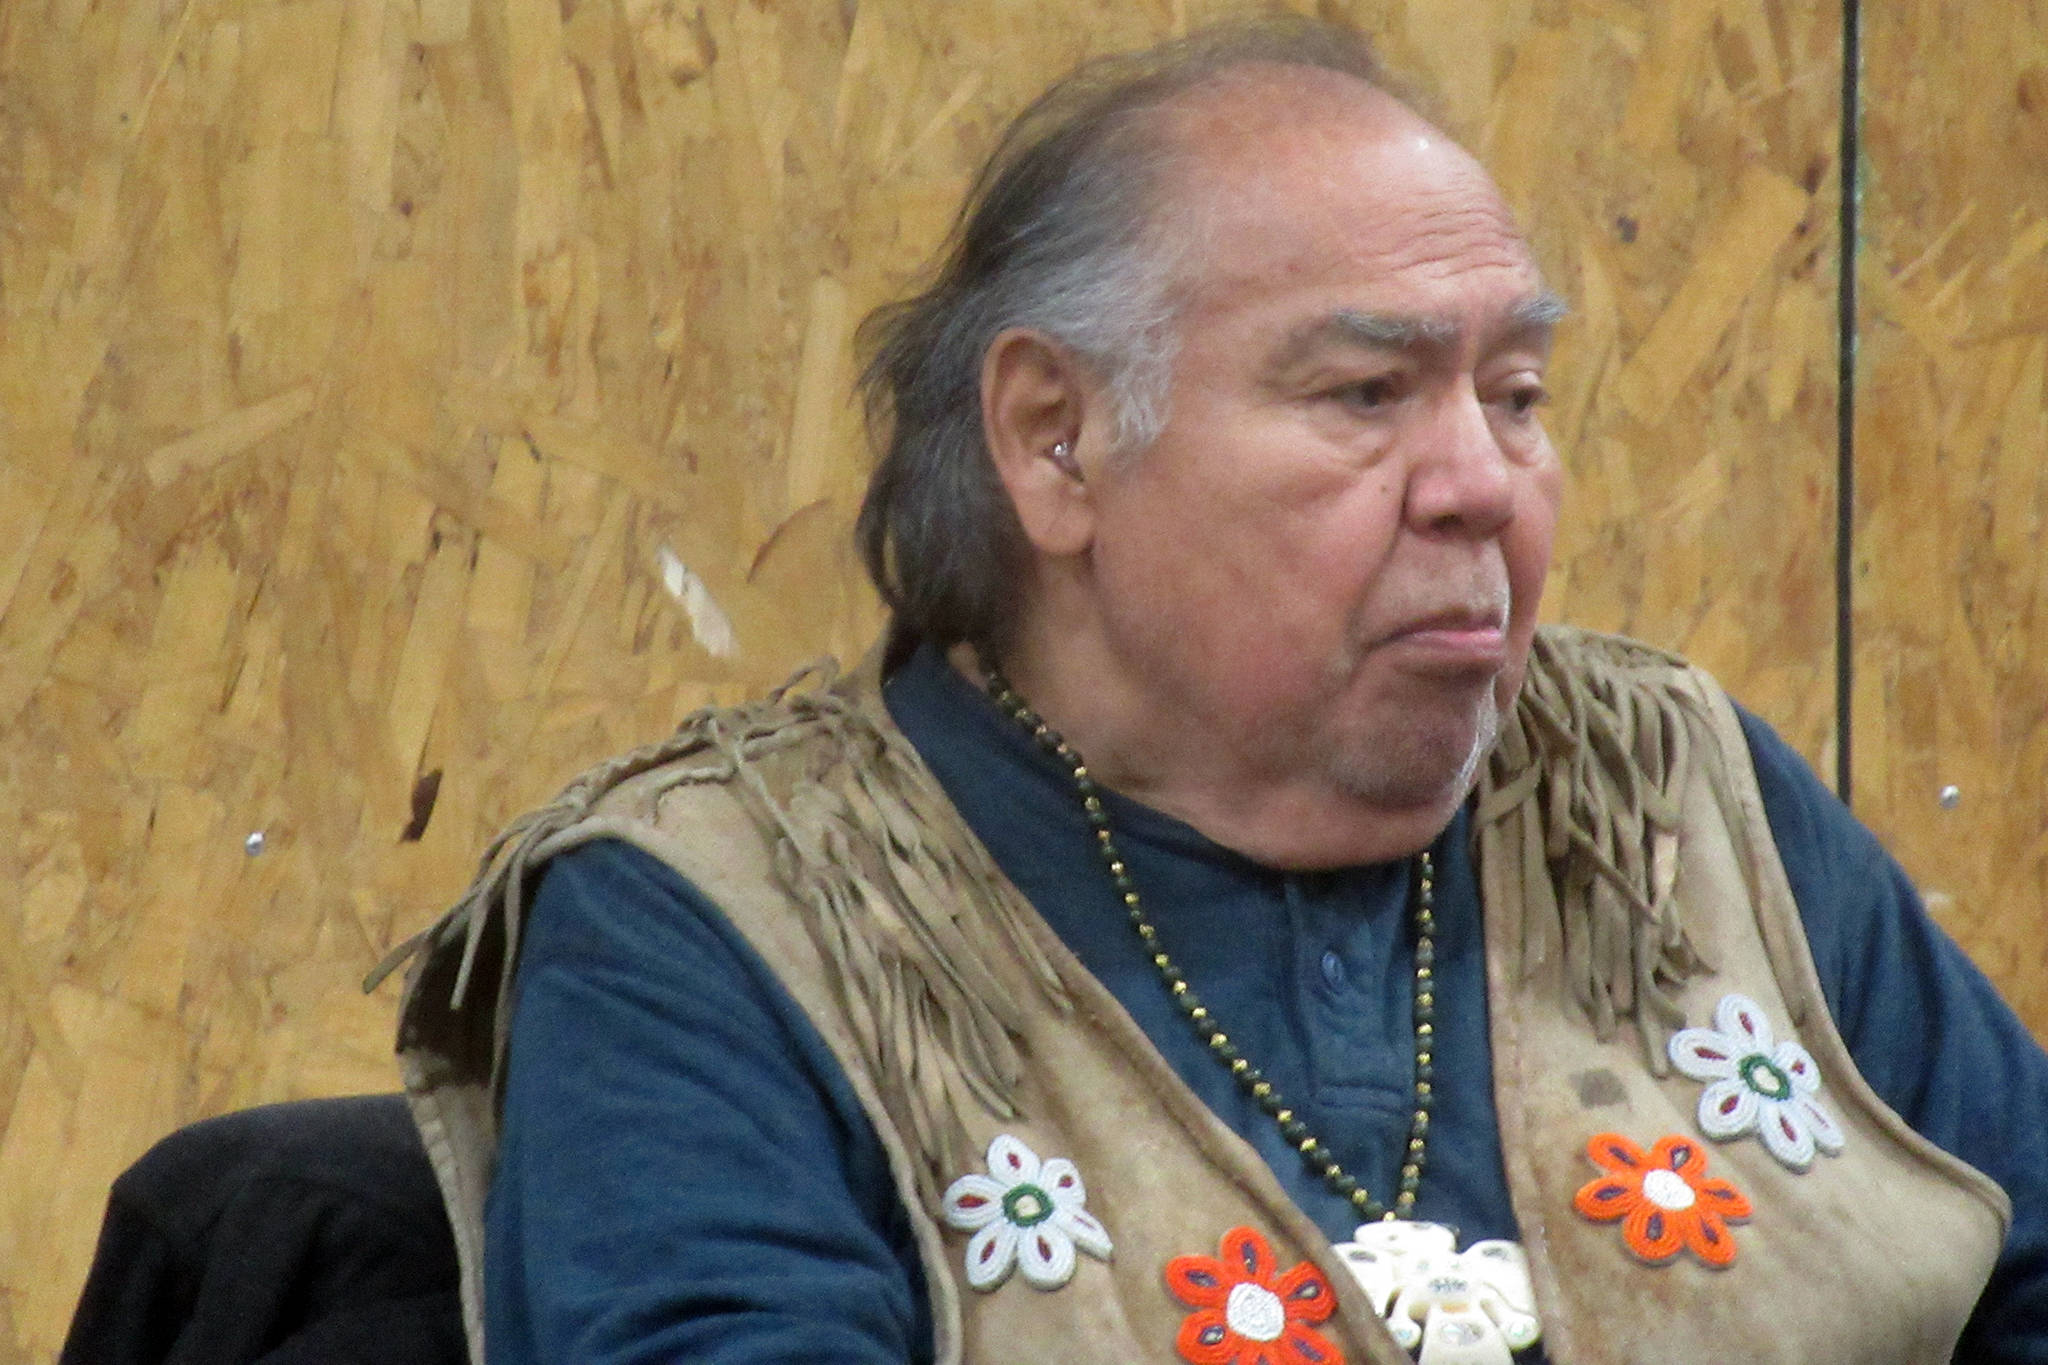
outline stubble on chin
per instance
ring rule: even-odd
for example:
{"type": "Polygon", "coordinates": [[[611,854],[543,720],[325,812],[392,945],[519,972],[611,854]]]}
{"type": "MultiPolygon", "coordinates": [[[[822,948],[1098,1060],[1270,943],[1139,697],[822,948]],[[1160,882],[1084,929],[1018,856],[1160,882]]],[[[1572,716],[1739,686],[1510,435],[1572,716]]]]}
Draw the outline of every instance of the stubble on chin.
{"type": "Polygon", "coordinates": [[[1410,810],[1438,803],[1453,806],[1469,794],[1500,735],[1501,716],[1490,686],[1477,698],[1466,718],[1440,717],[1425,725],[1403,725],[1397,720],[1348,735],[1327,737],[1315,756],[1330,783],[1354,799],[1390,810],[1410,810]]]}

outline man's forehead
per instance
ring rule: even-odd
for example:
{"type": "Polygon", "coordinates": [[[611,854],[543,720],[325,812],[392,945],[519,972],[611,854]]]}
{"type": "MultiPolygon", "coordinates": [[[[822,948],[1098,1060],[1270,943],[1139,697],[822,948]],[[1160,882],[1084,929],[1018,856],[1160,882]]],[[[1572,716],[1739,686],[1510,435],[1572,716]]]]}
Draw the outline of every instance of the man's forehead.
{"type": "Polygon", "coordinates": [[[1226,183],[1268,179],[1278,164],[1329,165],[1355,158],[1361,149],[1426,141],[1456,150],[1455,142],[1390,93],[1349,74],[1322,69],[1249,63],[1224,71],[1168,100],[1156,112],[1163,142],[1177,151],[1178,171],[1192,179],[1226,183]]]}
{"type": "Polygon", "coordinates": [[[1185,93],[1165,138],[1170,151],[1155,189],[1153,228],[1170,241],[1177,239],[1206,278],[1188,281],[1198,288],[1236,276],[1264,274],[1293,254],[1311,266],[1343,254],[1395,270],[1416,265],[1427,271],[1438,248],[1461,253],[1458,265],[1470,265],[1475,250],[1499,264],[1533,266],[1518,227],[1482,166],[1451,138],[1387,94],[1345,74],[1254,66],[1210,87],[1185,93]]]}
{"type": "Polygon", "coordinates": [[[1298,132],[1327,124],[1391,131],[1401,126],[1429,128],[1428,124],[1393,95],[1349,73],[1322,68],[1253,61],[1226,68],[1168,98],[1159,108],[1172,134],[1202,143],[1257,137],[1273,132],[1298,132]]]}

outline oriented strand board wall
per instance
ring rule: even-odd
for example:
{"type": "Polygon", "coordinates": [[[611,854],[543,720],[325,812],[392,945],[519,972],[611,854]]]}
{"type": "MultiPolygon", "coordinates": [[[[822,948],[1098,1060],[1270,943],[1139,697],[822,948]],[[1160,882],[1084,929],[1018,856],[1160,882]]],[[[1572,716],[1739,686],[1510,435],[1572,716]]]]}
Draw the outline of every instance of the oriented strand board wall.
{"type": "MultiPolygon", "coordinates": [[[[1076,57],[1166,34],[1221,7],[1181,0],[842,0],[9,0],[0,10],[0,829],[0,1360],[54,1355],[111,1177],[160,1133],[209,1112],[292,1096],[390,1087],[391,991],[360,997],[361,973],[458,890],[486,834],[591,759],[660,731],[697,704],[760,687],[819,650],[858,651],[876,619],[843,546],[864,462],[847,392],[852,324],[911,278],[1001,117],[1076,57]]],[[[1372,0],[1352,6],[1490,158],[1579,311],[1559,358],[1556,428],[1578,475],[1551,611],[1694,650],[1818,759],[1830,733],[1835,19],[1795,0],[1372,0]]]]}
{"type": "Polygon", "coordinates": [[[1939,917],[1974,953],[2040,1035],[2048,1036],[2048,547],[2048,103],[2048,6],[2036,0],[1974,6],[1903,0],[1867,9],[1866,229],[1859,273],[1862,315],[1858,381],[1853,782],[1855,804],[1915,875],[1939,917]]]}
{"type": "MultiPolygon", "coordinates": [[[[1833,7],[1774,0],[1716,5],[1671,3],[1634,10],[1579,4],[1563,29],[1535,28],[1516,46],[1480,144],[1577,309],[1555,362],[1551,430],[1574,473],[1546,609],[1552,617],[1637,635],[1701,661],[1819,765],[1833,756],[1835,343],[1840,25],[1833,7]]],[[[1446,46],[1484,49],[1485,23],[1474,17],[1470,33],[1446,37],[1446,46]]]]}

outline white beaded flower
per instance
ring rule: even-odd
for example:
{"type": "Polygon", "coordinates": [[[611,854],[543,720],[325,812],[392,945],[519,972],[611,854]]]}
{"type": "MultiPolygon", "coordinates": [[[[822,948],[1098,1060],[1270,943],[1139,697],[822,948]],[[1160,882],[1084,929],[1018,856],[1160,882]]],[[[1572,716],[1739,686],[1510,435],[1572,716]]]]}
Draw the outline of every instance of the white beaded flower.
{"type": "Polygon", "coordinates": [[[975,1290],[992,1291],[1019,1266],[1027,1283],[1040,1290],[1055,1290],[1070,1281],[1077,1264],[1076,1248],[1105,1261],[1113,1250],[1104,1226],[1085,1210],[1086,1191],[1075,1165],[1064,1157],[1042,1161],[1021,1140],[1003,1133],[992,1140],[986,1156],[987,1174],[969,1173],[950,1184],[942,1199],[942,1217],[952,1228],[973,1232],[965,1252],[965,1274],[975,1290]]]}
{"type": "Polygon", "coordinates": [[[1459,1253],[1451,1229],[1430,1222],[1379,1221],[1358,1225],[1351,1240],[1335,1248],[1384,1319],[1398,1344],[1412,1351],[1419,1346],[1418,1365],[1510,1365],[1512,1354],[1537,1342],[1540,1332],[1526,1259],[1520,1247],[1510,1241],[1484,1240],[1459,1253]]]}
{"type": "Polygon", "coordinates": [[[1715,1028],[1688,1028],[1675,1033],[1667,1047],[1672,1062],[1688,1078],[1708,1082],[1698,1102],[1697,1117],[1702,1131],[1710,1138],[1725,1141],[1755,1130],[1768,1150],[1791,1171],[1806,1171],[1819,1151],[1835,1156],[1844,1148],[1844,1132],[1816,1098],[1821,1079],[1811,1055],[1793,1038],[1778,1043],[1763,1008],[1743,994],[1729,994],[1715,1007],[1715,1028]]]}

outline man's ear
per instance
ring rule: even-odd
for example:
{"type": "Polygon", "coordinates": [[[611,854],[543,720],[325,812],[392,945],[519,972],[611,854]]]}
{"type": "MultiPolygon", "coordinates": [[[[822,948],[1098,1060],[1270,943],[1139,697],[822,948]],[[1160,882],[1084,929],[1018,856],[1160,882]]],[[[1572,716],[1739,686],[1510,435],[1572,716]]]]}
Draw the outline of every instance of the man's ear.
{"type": "Polygon", "coordinates": [[[985,353],[980,381],[985,441],[1028,540],[1045,555],[1077,555],[1092,543],[1094,512],[1086,471],[1097,467],[1095,424],[1087,421],[1097,388],[1087,370],[1068,349],[1037,331],[1013,327],[998,334],[985,353]]]}

